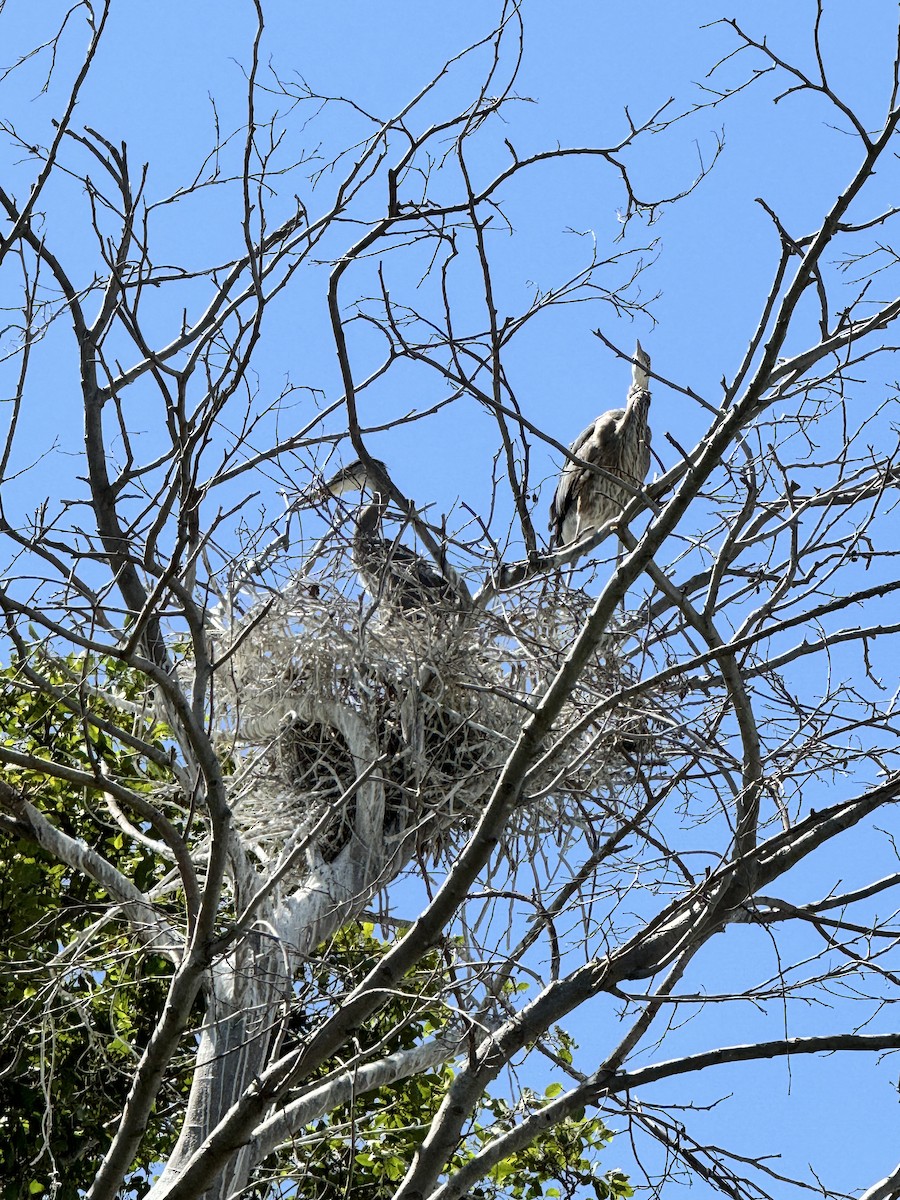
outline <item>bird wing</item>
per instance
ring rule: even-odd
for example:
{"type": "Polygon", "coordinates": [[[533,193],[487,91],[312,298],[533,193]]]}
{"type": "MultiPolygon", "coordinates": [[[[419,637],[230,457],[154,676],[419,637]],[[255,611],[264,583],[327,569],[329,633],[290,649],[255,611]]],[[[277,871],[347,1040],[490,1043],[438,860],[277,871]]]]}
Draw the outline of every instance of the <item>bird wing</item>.
{"type": "MultiPolygon", "coordinates": [[[[562,544],[562,532],[566,517],[575,503],[582,486],[592,473],[568,459],[560,476],[550,510],[551,547],[557,547],[562,544]]],[[[624,415],[624,410],[612,410],[596,418],[569,446],[570,453],[589,462],[596,461],[615,433],[618,420],[624,415]]]]}
{"type": "Polygon", "coordinates": [[[451,601],[454,597],[452,586],[443,574],[414,551],[402,543],[388,544],[388,569],[392,571],[395,579],[401,586],[400,604],[402,608],[420,607],[423,602],[434,604],[442,600],[451,601]]]}
{"type": "MultiPolygon", "coordinates": [[[[563,524],[573,502],[573,491],[579,478],[583,473],[583,468],[567,459],[561,472],[558,484],[551,504],[549,526],[551,533],[551,547],[559,545],[561,537],[563,524]]],[[[593,432],[596,420],[582,431],[569,447],[570,453],[582,457],[582,450],[593,432]]]]}

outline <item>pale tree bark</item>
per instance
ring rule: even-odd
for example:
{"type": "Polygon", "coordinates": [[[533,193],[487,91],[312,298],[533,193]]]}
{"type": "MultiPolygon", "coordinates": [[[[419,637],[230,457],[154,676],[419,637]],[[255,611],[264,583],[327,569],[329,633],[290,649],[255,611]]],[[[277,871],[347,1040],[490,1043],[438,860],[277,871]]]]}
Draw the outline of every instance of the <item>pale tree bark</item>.
{"type": "MultiPolygon", "coordinates": [[[[900,1047],[898,1034],[875,1027],[898,982],[897,872],[863,868],[845,885],[819,866],[858,835],[874,839],[900,797],[897,697],[885,666],[898,652],[895,518],[900,462],[892,386],[880,374],[900,311],[891,231],[900,211],[881,207],[875,181],[896,174],[900,56],[883,56],[885,102],[876,123],[832,88],[821,4],[809,25],[812,71],[736,20],[724,23],[731,42],[698,97],[608,116],[597,144],[532,145],[518,114],[528,15],[505,0],[414,97],[385,115],[269,68],[272,8],[256,0],[241,78],[244,112],[239,136],[219,132],[198,175],[167,196],[154,193],[153,164],[138,169],[116,130],[75,125],[117,5],[72,10],[43,44],[58,110],[45,146],[11,124],[5,133],[27,155],[1,187],[0,273],[15,319],[3,450],[1,607],[9,693],[77,721],[76,749],[11,718],[0,742],[0,829],[12,846],[31,845],[103,894],[107,911],[45,963],[55,1004],[75,963],[101,976],[88,948],[101,932],[170,962],[166,998],[130,1068],[128,1093],[99,1161],[89,1200],[122,1195],[171,1095],[178,1132],[148,1191],[151,1200],[227,1200],[300,1188],[339,1143],[349,1185],[360,1150],[383,1135],[369,1100],[454,1065],[392,1188],[395,1200],[460,1199],[586,1110],[626,1125],[633,1144],[735,1200],[771,1195],[772,1168],[749,1168],[742,1145],[709,1148],[677,1100],[658,1105],[653,1085],[715,1078],[720,1068],[830,1054],[871,1058],[900,1047]],[[543,320],[589,308],[605,361],[627,381],[634,332],[603,332],[612,313],[648,327],[653,316],[650,222],[706,184],[722,138],[699,169],[654,165],[682,129],[775,83],[778,106],[798,94],[846,131],[856,158],[839,183],[817,193],[815,222],[798,230],[761,198],[773,235],[770,283],[737,354],[722,354],[720,394],[652,359],[651,392],[683,404],[685,429],[652,415],[659,471],[624,488],[622,516],[572,547],[546,548],[540,485],[569,458],[567,416],[539,410],[516,356],[543,320]],[[582,168],[616,190],[621,236],[522,301],[494,238],[524,180],[574,179],[582,168]],[[827,1034],[782,1029],[676,1054],[666,1049],[682,1010],[776,999],[793,1013],[838,991],[847,1007],[827,1034]],[[401,490],[403,439],[452,417],[493,485],[439,517],[430,496],[401,490]],[[85,441],[70,480],[38,481],[24,431],[41,425],[39,365],[66,347],[59,388],[79,392],[85,441]],[[790,943],[791,962],[739,994],[696,991],[697,972],[738,925],[790,943]],[[333,348],[338,371],[323,388],[313,372],[270,393],[269,328],[290,303],[333,348]],[[335,460],[359,459],[379,480],[384,586],[356,578],[364,513],[322,487],[335,460]],[[203,265],[168,265],[158,216],[191,222],[220,191],[233,205],[227,252],[203,265]],[[604,1000],[621,1008],[620,1022],[574,1059],[557,1027],[604,1000]],[[403,611],[396,589],[416,577],[411,545],[446,584],[442,605],[403,611]],[[340,941],[349,928],[380,920],[395,933],[382,954],[357,957],[340,941]],[[515,1080],[543,1060],[566,1082],[545,1097],[515,1080]],[[395,919],[398,880],[421,882],[420,907],[395,919]],[[508,1110],[485,1108],[496,1086],[513,1089],[508,1110]],[[75,66],[70,43],[77,17],[88,40],[75,66]],[[44,489],[29,509],[17,492],[20,478],[44,489]],[[73,244],[71,211],[80,214],[85,245],[73,244]]],[[[863,1200],[899,1195],[895,1168],[863,1200]]]]}

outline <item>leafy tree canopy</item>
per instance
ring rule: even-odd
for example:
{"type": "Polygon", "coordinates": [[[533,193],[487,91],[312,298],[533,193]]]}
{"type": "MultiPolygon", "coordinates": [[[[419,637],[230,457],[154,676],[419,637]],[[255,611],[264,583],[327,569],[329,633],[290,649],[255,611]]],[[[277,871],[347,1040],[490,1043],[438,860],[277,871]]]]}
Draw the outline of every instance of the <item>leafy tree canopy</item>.
{"type": "MultiPolygon", "coordinates": [[[[164,1003],[171,967],[163,958],[136,948],[100,886],[60,863],[32,841],[8,829],[7,851],[0,859],[0,998],[4,1027],[0,1065],[0,1200],[20,1200],[25,1171],[33,1195],[44,1194],[50,1173],[58,1178],[55,1200],[77,1200],[92,1181],[111,1140],[132,1081],[132,1071],[164,1003]]],[[[267,1165],[255,1193],[263,1197],[273,1188],[293,1197],[320,1200],[345,1195],[348,1184],[358,1200],[387,1200],[455,1074],[448,1066],[369,1093],[311,1126],[308,1132],[323,1148],[318,1162],[298,1178],[289,1150],[267,1165]]],[[[29,686],[19,661],[0,672],[3,745],[39,759],[52,754],[57,765],[90,772],[107,770],[147,793],[168,781],[164,770],[109,733],[85,723],[65,698],[74,686],[103,683],[140,708],[141,683],[116,663],[71,658],[52,667],[42,661],[43,680],[59,690],[58,701],[29,686]]],[[[478,1200],[522,1199],[572,1195],[577,1187],[590,1186],[600,1200],[632,1195],[626,1176],[600,1166],[612,1135],[600,1119],[582,1114],[566,1120],[535,1143],[498,1165],[472,1195],[478,1200]]],[[[166,865],[149,845],[130,838],[112,816],[101,793],[24,766],[8,776],[60,829],[97,850],[145,891],[165,875],[166,865]]],[[[420,998],[442,993],[447,981],[436,951],[411,974],[404,992],[415,1000],[413,1017],[401,997],[384,1007],[357,1035],[362,1049],[388,1040],[392,1051],[411,1047],[448,1024],[444,1006],[423,1007],[420,998]]],[[[315,954],[306,999],[363,976],[391,944],[376,937],[373,923],[351,923],[315,954]]],[[[140,1198],[150,1187],[154,1164],[164,1159],[174,1143],[190,1080],[186,1067],[170,1076],[130,1179],[130,1194],[140,1198]]],[[[513,1125],[522,1112],[497,1094],[483,1101],[484,1124],[477,1122],[453,1162],[461,1166],[500,1127],[513,1125]]],[[[166,727],[141,719],[141,737],[165,752],[166,727]]],[[[92,716],[115,725],[122,713],[103,702],[99,686],[92,716]]],[[[572,1041],[559,1029],[555,1050],[563,1062],[571,1062],[572,1041]]],[[[536,1111],[562,1089],[552,1084],[544,1096],[529,1093],[530,1111],[536,1111]]],[[[300,1035],[308,1024],[301,1001],[293,1020],[293,1031],[300,1035]]],[[[318,1073],[324,1078],[336,1064],[328,1063],[318,1073]]]]}

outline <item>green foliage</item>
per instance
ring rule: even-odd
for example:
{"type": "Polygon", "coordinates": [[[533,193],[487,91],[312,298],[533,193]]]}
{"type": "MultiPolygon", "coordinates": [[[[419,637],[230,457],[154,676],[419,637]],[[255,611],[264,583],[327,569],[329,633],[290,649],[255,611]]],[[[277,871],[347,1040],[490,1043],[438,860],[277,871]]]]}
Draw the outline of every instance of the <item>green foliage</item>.
{"type": "MultiPolygon", "coordinates": [[[[108,898],[91,880],[56,861],[30,840],[8,839],[0,856],[0,1009],[3,1015],[0,1042],[0,1200],[18,1200],[24,1194],[54,1196],[55,1200],[76,1200],[92,1182],[98,1162],[113,1135],[131,1080],[131,1074],[164,1000],[170,968],[164,960],[136,952],[110,909],[108,898]],[[78,943],[80,953],[69,957],[66,949],[78,943]]],[[[25,686],[15,664],[0,673],[0,738],[7,748],[92,773],[97,763],[137,790],[147,790],[165,778],[164,772],[107,733],[84,723],[77,710],[25,686]]],[[[36,765],[31,769],[5,768],[6,781],[22,790],[56,827],[88,844],[140,887],[146,889],[163,866],[147,847],[127,841],[106,813],[100,793],[44,774],[36,765]]],[[[132,1194],[140,1197],[147,1189],[146,1168],[166,1154],[175,1134],[169,1116],[162,1112],[155,1118],[135,1175],[132,1194]]],[[[40,669],[52,685],[78,698],[77,680],[87,677],[91,665],[73,659],[54,670],[43,662],[40,669]]],[[[102,682],[136,699],[137,681],[112,663],[102,682]]],[[[143,724],[140,736],[162,748],[164,731],[143,724]]],[[[92,712],[113,719],[118,715],[108,702],[91,699],[92,712]]],[[[171,1089],[174,1099],[183,1087],[176,1083],[171,1089]]]]}
{"type": "MultiPolygon", "coordinates": [[[[576,1117],[567,1118],[555,1126],[550,1133],[510,1156],[492,1169],[487,1186],[470,1192],[471,1197],[492,1198],[501,1195],[525,1200],[586,1194],[585,1189],[591,1188],[598,1200],[627,1200],[634,1192],[625,1175],[615,1169],[600,1174],[600,1153],[607,1148],[611,1138],[610,1132],[598,1117],[587,1117],[583,1112],[576,1117]]],[[[488,1100],[486,1107],[494,1119],[493,1128],[476,1123],[474,1137],[477,1148],[500,1130],[513,1127],[517,1117],[539,1110],[564,1090],[561,1084],[550,1084],[543,1097],[526,1093],[515,1112],[502,1100],[488,1100]]]]}
{"type": "MultiPolygon", "coordinates": [[[[164,1001],[170,968],[166,962],[135,950],[103,892],[87,878],[57,862],[28,840],[8,839],[0,863],[0,1200],[18,1200],[23,1194],[75,1200],[86,1190],[114,1133],[136,1064],[164,1001]]],[[[305,1130],[302,1169],[288,1153],[268,1165],[253,1194],[261,1198],[280,1194],[293,1200],[388,1200],[452,1083],[453,1070],[445,1066],[358,1098],[305,1130]]],[[[116,738],[85,723],[76,710],[20,684],[15,665],[0,673],[1,743],[33,756],[93,772],[97,764],[139,792],[170,781],[166,772],[116,738]]],[[[600,1200],[624,1200],[632,1194],[627,1179],[616,1171],[600,1174],[599,1162],[611,1136],[601,1120],[582,1115],[566,1121],[497,1167],[470,1194],[473,1200],[526,1200],[567,1196],[589,1187],[600,1200]]],[[[108,816],[101,793],[48,776],[36,766],[6,774],[57,827],[87,843],[144,891],[168,868],[147,847],[128,839],[108,816]]],[[[392,1052],[413,1047],[447,1027],[449,1011],[443,1000],[451,983],[442,955],[436,950],[408,976],[401,991],[355,1035],[358,1046],[392,1052]]],[[[298,1002],[291,1033],[301,1038],[314,1022],[318,1007],[350,988],[389,949],[369,924],[349,926],[316,952],[298,1002]]],[[[128,1195],[140,1198],[149,1188],[152,1165],[164,1161],[174,1141],[190,1079],[186,1073],[168,1080],[130,1178],[128,1195]]],[[[462,1166],[492,1137],[560,1093],[556,1083],[515,1110],[504,1100],[488,1095],[453,1165],[462,1166]]],[[[70,661],[54,672],[41,664],[52,685],[68,691],[87,674],[128,698],[140,698],[140,682],[117,665],[70,661]]],[[[164,749],[165,730],[138,721],[140,738],[164,749]]],[[[91,693],[92,712],[115,720],[116,711],[91,693]]],[[[571,1041],[559,1030],[557,1052],[563,1062],[571,1059],[571,1041]]],[[[324,1064],[323,1075],[340,1064],[324,1064]]]]}
{"type": "MultiPolygon", "coordinates": [[[[322,1200],[351,1194],[355,1200],[389,1200],[408,1168],[418,1144],[427,1131],[454,1078],[453,1068],[447,1065],[378,1090],[340,1108],[305,1131],[304,1143],[316,1142],[314,1161],[303,1159],[302,1172],[293,1173],[287,1163],[277,1172],[285,1185],[282,1194],[298,1200],[322,1200]]],[[[592,1188],[598,1200],[627,1200],[633,1190],[621,1171],[600,1172],[600,1158],[612,1136],[601,1119],[582,1115],[563,1121],[535,1143],[494,1167],[488,1178],[468,1191],[472,1200],[533,1200],[574,1195],[576,1189],[592,1188]]],[[[379,1043],[391,1052],[419,1044],[448,1024],[447,1008],[436,1001],[451,983],[438,951],[424,959],[404,982],[403,991],[357,1035],[361,1049],[379,1043]]],[[[320,948],[318,985],[327,988],[334,985],[333,973],[338,970],[349,982],[371,968],[391,945],[375,938],[371,923],[347,928],[327,948],[320,948]]],[[[494,1136],[511,1128],[524,1116],[540,1108],[564,1090],[563,1084],[551,1084],[542,1098],[531,1092],[516,1109],[500,1097],[484,1096],[480,1114],[452,1162],[455,1171],[472,1159],[494,1136]]],[[[560,1059],[571,1059],[572,1040],[560,1029],[558,1051],[560,1059]]],[[[336,1065],[325,1064],[323,1075],[336,1065]]]]}

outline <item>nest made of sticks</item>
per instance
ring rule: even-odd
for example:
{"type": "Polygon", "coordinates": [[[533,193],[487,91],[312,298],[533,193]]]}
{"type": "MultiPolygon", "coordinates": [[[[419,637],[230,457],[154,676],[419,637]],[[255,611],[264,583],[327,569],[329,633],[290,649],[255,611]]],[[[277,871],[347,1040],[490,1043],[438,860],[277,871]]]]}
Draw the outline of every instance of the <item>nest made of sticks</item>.
{"type": "MultiPolygon", "coordinates": [[[[381,837],[391,844],[413,837],[420,852],[450,851],[473,825],[534,705],[558,670],[587,612],[588,598],[562,587],[548,596],[546,583],[523,589],[485,613],[445,614],[442,620],[414,622],[389,612],[377,615],[320,582],[314,587],[295,579],[280,591],[219,630],[216,721],[234,767],[231,788],[236,823],[261,863],[272,864],[287,844],[303,843],[306,866],[332,861],[362,828],[360,806],[377,793],[381,837]]],[[[549,834],[562,841],[578,829],[596,829],[598,818],[633,767],[634,753],[646,753],[651,736],[646,705],[593,714],[602,699],[620,690],[626,669],[622,637],[614,632],[605,638],[560,717],[507,830],[507,837],[538,846],[549,834]]]]}

